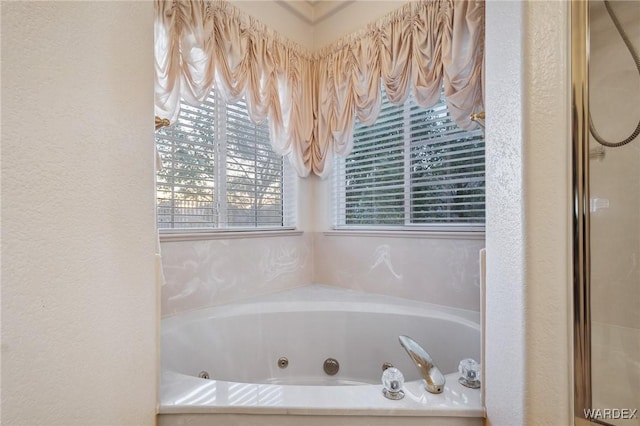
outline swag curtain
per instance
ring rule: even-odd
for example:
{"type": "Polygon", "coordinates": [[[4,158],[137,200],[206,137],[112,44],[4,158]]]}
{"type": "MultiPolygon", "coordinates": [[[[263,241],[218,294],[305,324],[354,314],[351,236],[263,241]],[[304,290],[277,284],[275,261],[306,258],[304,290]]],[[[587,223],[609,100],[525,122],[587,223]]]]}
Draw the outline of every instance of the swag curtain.
{"type": "Polygon", "coordinates": [[[300,176],[306,176],[311,172],[321,177],[329,176],[334,154],[346,157],[353,147],[353,129],[355,117],[367,125],[375,122],[381,107],[381,84],[385,87],[389,101],[399,104],[405,102],[411,87],[418,104],[428,108],[438,101],[443,86],[450,114],[459,126],[469,129],[476,127],[468,116],[483,109],[482,76],[484,49],[484,1],[424,0],[409,3],[359,32],[343,39],[313,54],[286,40],[224,1],[160,1],[156,3],[155,43],[156,65],[156,116],[174,121],[178,115],[180,96],[188,103],[196,105],[203,100],[214,84],[227,100],[235,100],[246,95],[250,117],[257,122],[269,118],[272,145],[278,154],[287,155],[300,176]]]}
{"type": "Polygon", "coordinates": [[[249,115],[258,124],[269,118],[271,142],[275,152],[287,156],[299,175],[307,176],[311,169],[309,156],[314,125],[312,115],[313,80],[311,72],[311,55],[298,46],[286,40],[224,1],[161,1],[156,1],[155,40],[155,115],[173,122],[178,118],[181,96],[187,104],[196,106],[204,100],[214,85],[226,101],[233,102],[245,96],[249,115]]]}

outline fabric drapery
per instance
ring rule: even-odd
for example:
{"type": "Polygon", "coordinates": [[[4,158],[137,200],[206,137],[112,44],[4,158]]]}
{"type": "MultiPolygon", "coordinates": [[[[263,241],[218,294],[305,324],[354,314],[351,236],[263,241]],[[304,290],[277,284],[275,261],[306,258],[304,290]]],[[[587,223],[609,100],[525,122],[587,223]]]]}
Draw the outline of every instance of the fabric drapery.
{"type": "Polygon", "coordinates": [[[196,106],[203,101],[214,86],[227,102],[234,102],[245,96],[249,115],[254,122],[261,123],[268,118],[272,146],[279,155],[287,155],[299,176],[307,176],[311,170],[310,156],[314,125],[312,116],[313,84],[311,69],[311,54],[270,30],[256,20],[224,1],[162,1],[156,1],[155,42],[155,116],[175,122],[178,116],[181,97],[186,103],[196,106]]]}
{"type": "Polygon", "coordinates": [[[176,121],[181,96],[186,103],[198,105],[214,86],[231,102],[245,95],[251,119],[257,122],[269,119],[272,145],[277,153],[287,155],[299,175],[305,177],[311,172],[321,177],[329,176],[334,155],[345,156],[352,150],[355,116],[363,123],[373,124],[380,111],[382,85],[392,103],[403,104],[412,88],[417,104],[428,108],[439,100],[442,86],[451,116],[460,127],[470,129],[476,126],[468,116],[483,110],[482,76],[484,51],[484,1],[421,0],[409,3],[363,29],[313,54],[285,39],[224,1],[161,1],[156,2],[155,44],[156,66],[156,116],[176,121]]]}

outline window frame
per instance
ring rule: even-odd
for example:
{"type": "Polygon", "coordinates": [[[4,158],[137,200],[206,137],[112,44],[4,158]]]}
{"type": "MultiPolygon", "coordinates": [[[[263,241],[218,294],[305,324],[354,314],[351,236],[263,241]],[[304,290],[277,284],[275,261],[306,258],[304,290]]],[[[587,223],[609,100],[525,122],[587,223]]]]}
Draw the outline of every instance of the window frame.
{"type": "MultiPolygon", "coordinates": [[[[486,223],[486,147],[484,130],[480,128],[464,131],[472,134],[481,135],[483,145],[483,190],[483,210],[484,214],[482,223],[412,223],[412,185],[416,185],[411,178],[412,167],[411,150],[414,145],[418,145],[412,139],[410,118],[411,120],[412,108],[419,107],[413,100],[413,96],[411,92],[404,104],[395,106],[402,108],[403,172],[403,214],[404,224],[348,224],[346,195],[347,179],[345,165],[348,157],[335,157],[334,162],[334,175],[332,193],[332,231],[325,233],[329,235],[347,234],[360,235],[416,236],[438,235],[443,236],[467,237],[484,236],[486,223]]],[[[425,112],[444,104],[444,95],[442,91],[440,103],[430,108],[424,108],[425,112]]],[[[385,106],[394,105],[387,100],[383,90],[383,98],[381,112],[385,106]]],[[[378,120],[369,127],[374,128],[378,120]]],[[[356,148],[356,141],[354,141],[354,151],[356,148]]],[[[357,122],[354,128],[354,134],[356,131],[357,122]]]]}
{"type": "MultiPolygon", "coordinates": [[[[223,100],[221,95],[213,89],[206,99],[212,101],[211,109],[212,128],[207,149],[213,160],[213,172],[208,175],[213,182],[211,209],[214,219],[210,222],[204,222],[208,226],[195,226],[175,227],[176,221],[166,222],[171,224],[171,227],[161,227],[159,211],[160,207],[159,186],[163,183],[159,181],[161,171],[157,170],[155,176],[156,198],[156,224],[161,241],[171,241],[225,238],[242,238],[297,234],[296,227],[297,213],[296,204],[297,184],[293,168],[286,157],[281,156],[282,172],[280,176],[281,193],[280,197],[282,225],[258,224],[259,220],[254,221],[254,226],[235,226],[228,223],[226,204],[231,193],[227,190],[229,175],[227,156],[230,145],[247,146],[252,150],[259,150],[266,146],[273,152],[269,138],[261,141],[261,145],[257,147],[253,144],[238,144],[240,139],[230,142],[226,132],[231,108],[236,114],[239,110],[238,103],[244,103],[244,108],[239,109],[247,114],[242,116],[255,125],[249,117],[244,99],[229,104],[223,100]]],[[[155,132],[154,141],[161,163],[166,161],[160,148],[163,131],[173,131],[180,122],[180,117],[172,126],[155,132]]],[[[186,105],[181,99],[181,108],[201,108],[186,105]]],[[[263,130],[269,134],[268,125],[263,123],[257,126],[264,126],[263,130]]],[[[169,187],[176,184],[164,183],[169,187]]]]}

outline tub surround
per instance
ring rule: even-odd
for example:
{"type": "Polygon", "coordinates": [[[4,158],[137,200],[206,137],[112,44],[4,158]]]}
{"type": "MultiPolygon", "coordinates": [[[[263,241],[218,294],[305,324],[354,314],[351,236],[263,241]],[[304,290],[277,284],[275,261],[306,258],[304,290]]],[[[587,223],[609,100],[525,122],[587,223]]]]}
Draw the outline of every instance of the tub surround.
{"type": "Polygon", "coordinates": [[[484,247],[484,236],[457,238],[453,236],[438,238],[419,238],[346,235],[334,232],[314,234],[314,282],[332,285],[342,288],[357,290],[475,311],[480,311],[480,280],[478,258],[479,250],[484,247]]]}
{"type": "Polygon", "coordinates": [[[162,288],[162,317],[168,316],[316,283],[464,309],[480,311],[480,298],[478,252],[484,245],[484,238],[480,236],[471,238],[410,238],[394,236],[371,236],[363,237],[337,233],[306,232],[300,236],[294,236],[196,241],[169,241],[161,243],[163,266],[166,281],[162,288]]]}
{"type": "Polygon", "coordinates": [[[162,256],[165,279],[161,296],[163,317],[217,305],[300,286],[311,282],[312,272],[312,239],[309,235],[277,237],[220,239],[196,241],[174,241],[161,243],[162,256]]]}

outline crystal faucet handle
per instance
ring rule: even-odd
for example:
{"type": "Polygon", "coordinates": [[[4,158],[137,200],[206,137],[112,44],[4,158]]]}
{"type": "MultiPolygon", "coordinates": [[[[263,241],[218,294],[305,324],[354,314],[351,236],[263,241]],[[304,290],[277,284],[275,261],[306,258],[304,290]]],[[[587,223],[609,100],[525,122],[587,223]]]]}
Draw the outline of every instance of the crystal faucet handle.
{"type": "Polygon", "coordinates": [[[460,374],[458,381],[463,385],[470,388],[480,388],[481,364],[470,358],[461,360],[459,364],[458,371],[460,374]]]}
{"type": "Polygon", "coordinates": [[[394,367],[390,367],[385,370],[382,375],[383,393],[388,399],[397,400],[404,398],[404,393],[402,389],[404,382],[404,377],[402,373],[398,369],[394,367]]]}

